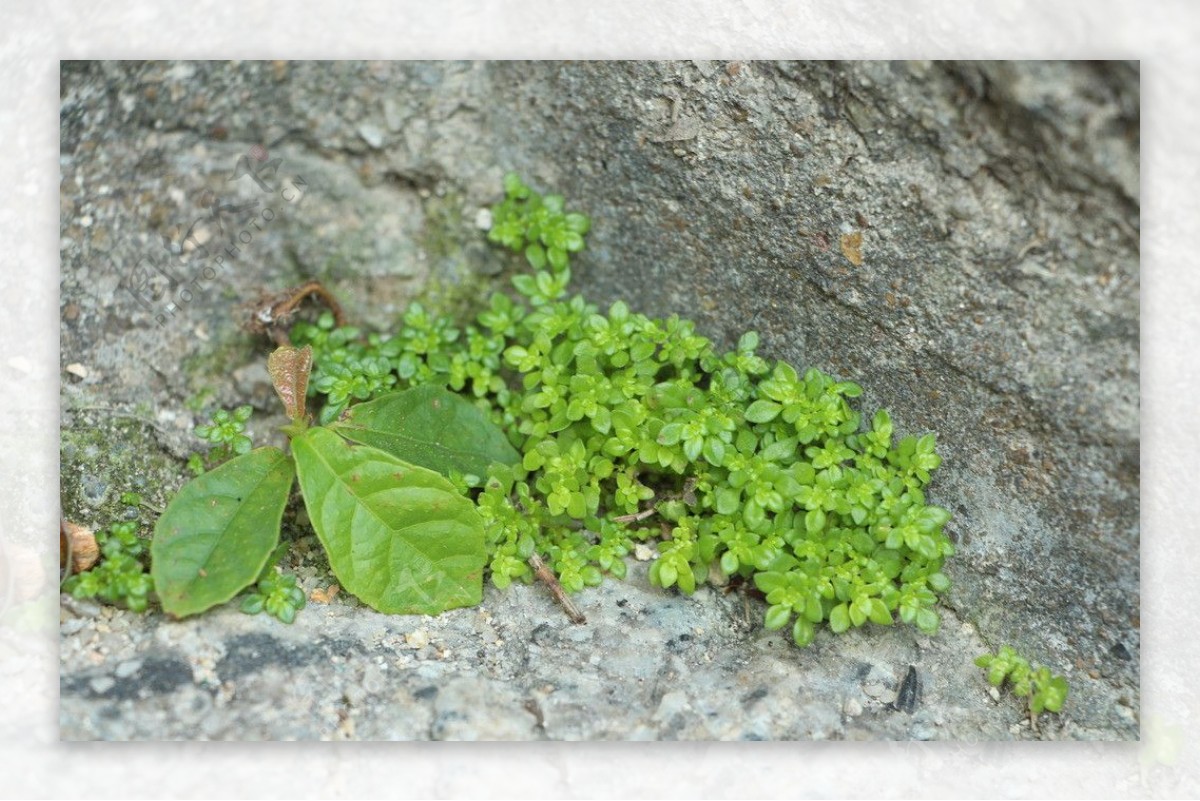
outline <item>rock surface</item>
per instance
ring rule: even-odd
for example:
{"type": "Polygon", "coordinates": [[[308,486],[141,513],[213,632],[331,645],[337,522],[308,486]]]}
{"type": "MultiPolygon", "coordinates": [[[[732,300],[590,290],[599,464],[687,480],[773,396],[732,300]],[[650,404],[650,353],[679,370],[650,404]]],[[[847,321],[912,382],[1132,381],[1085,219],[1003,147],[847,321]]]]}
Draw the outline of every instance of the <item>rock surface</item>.
{"type": "MultiPolygon", "coordinates": [[[[651,589],[641,568],[579,598],[590,623],[573,627],[537,586],[487,592],[483,606],[430,619],[380,616],[341,597],[307,608],[292,627],[227,609],[182,622],[72,604],[63,607],[61,725],[64,739],[787,739],[1000,739],[1034,737],[1011,696],[994,702],[972,657],[1007,642],[1069,677],[1073,691],[1064,715],[1043,717],[1041,738],[1136,739],[1139,712],[1138,71],[1132,64],[772,63],[215,63],[64,63],[62,85],[62,491],[65,516],[96,527],[125,514],[118,495],[134,489],[159,508],[181,483],[200,406],[255,404],[255,442],[269,442],[280,419],[262,368],[266,347],[236,329],[235,306],[314,276],[338,293],[353,320],[384,327],[417,295],[452,302],[484,291],[499,263],[475,224],[511,168],[539,189],[559,191],[595,220],[588,252],[575,263],[575,285],[599,303],[623,298],[650,314],[684,313],[722,346],[754,327],[767,356],[820,367],[864,386],[861,409],[889,408],[899,432],[937,431],[944,461],[929,495],[956,515],[948,528],[958,542],[940,633],[931,640],[906,627],[821,636],[804,652],[760,627],[758,601],[708,588],[689,599],[651,589]],[[920,682],[914,704],[896,704],[911,664],[920,682]]],[[[306,590],[321,587],[321,570],[302,562],[306,590]]]]}

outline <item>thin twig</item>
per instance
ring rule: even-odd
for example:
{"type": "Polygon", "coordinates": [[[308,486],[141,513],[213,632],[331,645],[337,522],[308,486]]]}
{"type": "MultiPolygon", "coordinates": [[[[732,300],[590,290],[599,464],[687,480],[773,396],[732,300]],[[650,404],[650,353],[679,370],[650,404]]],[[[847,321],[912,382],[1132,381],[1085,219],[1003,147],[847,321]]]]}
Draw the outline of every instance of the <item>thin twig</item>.
{"type": "Polygon", "coordinates": [[[267,334],[280,346],[291,344],[288,334],[282,327],[295,313],[300,303],[308,296],[315,295],[331,310],[338,328],[347,324],[344,314],[335,297],[316,280],[310,280],[301,285],[271,296],[265,296],[247,306],[248,316],[243,326],[252,333],[267,334]]]}
{"type": "Polygon", "coordinates": [[[306,297],[310,295],[317,295],[329,308],[335,319],[335,324],[340,327],[346,324],[345,316],[339,304],[334,296],[316,280],[311,280],[291,290],[292,296],[276,306],[275,315],[276,319],[289,317],[294,311],[296,306],[306,297]]]}
{"type": "Polygon", "coordinates": [[[546,584],[554,598],[563,608],[570,620],[576,624],[586,624],[586,618],[569,598],[553,573],[545,564],[536,552],[528,558],[528,563],[533,569],[538,578],[546,584]]]}
{"type": "Polygon", "coordinates": [[[612,518],[613,522],[623,523],[638,522],[647,518],[656,513],[657,509],[655,507],[651,507],[636,513],[617,516],[612,518]]]}

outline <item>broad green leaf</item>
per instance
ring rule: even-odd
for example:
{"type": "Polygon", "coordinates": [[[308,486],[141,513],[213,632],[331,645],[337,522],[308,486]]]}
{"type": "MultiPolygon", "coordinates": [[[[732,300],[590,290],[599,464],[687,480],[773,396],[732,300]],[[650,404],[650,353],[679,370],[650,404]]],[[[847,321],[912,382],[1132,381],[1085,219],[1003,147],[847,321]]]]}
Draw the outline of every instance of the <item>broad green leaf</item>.
{"type": "Polygon", "coordinates": [[[933,610],[927,609],[922,609],[917,613],[916,620],[916,624],[920,630],[927,634],[932,635],[936,633],[939,626],[939,617],[933,610]]]}
{"type": "Polygon", "coordinates": [[[261,448],[235,458],[187,483],[158,518],[151,547],[152,577],[164,611],[177,617],[195,614],[232,599],[239,592],[255,582],[278,543],[281,519],[294,476],[292,461],[278,448],[261,448]]]}
{"type": "Polygon", "coordinates": [[[807,599],[804,615],[806,619],[813,623],[821,622],[824,617],[824,611],[819,595],[813,595],[807,599]]]}
{"type": "Polygon", "coordinates": [[[341,585],[369,606],[387,614],[437,614],[448,609],[479,604],[482,597],[482,576],[485,559],[483,524],[472,502],[463,496],[441,475],[372,447],[351,445],[332,431],[314,427],[292,441],[292,448],[308,514],[341,585]]]}
{"type": "Polygon", "coordinates": [[[939,571],[929,575],[927,579],[928,585],[936,592],[943,592],[947,590],[951,583],[948,577],[939,571]]]}
{"type": "Polygon", "coordinates": [[[663,445],[670,446],[676,444],[680,440],[683,430],[683,423],[668,423],[661,428],[657,437],[657,442],[663,445]]]}
{"type": "Polygon", "coordinates": [[[382,396],[350,408],[346,419],[331,426],[332,430],[356,442],[382,450],[407,462],[447,475],[452,471],[483,477],[492,463],[516,464],[521,457],[509,443],[503,432],[488,419],[483,412],[462,396],[437,386],[426,385],[382,396]]]}
{"type": "Polygon", "coordinates": [[[763,572],[756,572],[753,577],[754,583],[759,590],[765,593],[769,593],[786,585],[785,574],[778,572],[765,571],[763,572]]]}
{"type": "Polygon", "coordinates": [[[854,602],[850,604],[848,612],[851,623],[856,627],[860,627],[865,623],[870,606],[869,599],[860,596],[854,602]]]}

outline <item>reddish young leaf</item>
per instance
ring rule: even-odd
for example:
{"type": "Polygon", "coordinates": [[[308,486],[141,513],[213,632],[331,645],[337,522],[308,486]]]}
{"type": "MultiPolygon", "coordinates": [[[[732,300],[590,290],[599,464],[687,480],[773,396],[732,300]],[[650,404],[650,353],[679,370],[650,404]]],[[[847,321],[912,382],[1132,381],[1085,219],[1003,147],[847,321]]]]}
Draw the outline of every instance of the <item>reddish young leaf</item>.
{"type": "Polygon", "coordinates": [[[275,389],[284,405],[288,417],[293,420],[303,419],[305,415],[305,403],[308,381],[312,365],[312,350],[310,345],[299,349],[292,346],[283,346],[271,353],[268,362],[268,369],[275,389]]]}

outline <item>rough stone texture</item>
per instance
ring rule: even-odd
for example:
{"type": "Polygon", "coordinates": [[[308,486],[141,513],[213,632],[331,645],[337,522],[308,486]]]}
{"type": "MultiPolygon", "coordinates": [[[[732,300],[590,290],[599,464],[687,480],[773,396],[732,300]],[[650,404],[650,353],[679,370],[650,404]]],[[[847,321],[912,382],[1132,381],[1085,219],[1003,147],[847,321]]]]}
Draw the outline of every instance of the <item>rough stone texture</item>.
{"type": "MultiPolygon", "coordinates": [[[[972,657],[1006,642],[1068,675],[1073,688],[1066,714],[1043,722],[1042,738],[1136,739],[1138,728],[1138,382],[1139,78],[1136,65],[1064,63],[246,63],[64,64],[62,92],[62,226],[63,508],[68,517],[96,524],[122,514],[118,494],[133,487],[161,505],[181,482],[196,415],[184,402],[207,386],[221,405],[256,404],[255,440],[268,441],[280,420],[261,366],[266,349],[234,328],[231,308],[258,293],[317,277],[334,288],[357,320],[384,326],[418,293],[473,294],[502,261],[484,247],[474,215],[496,197],[502,173],[515,168],[536,187],[558,191],[595,218],[588,253],[576,262],[575,285],[600,303],[624,297],[649,314],[683,313],[724,346],[749,326],[762,333],[764,355],[817,366],[863,384],[862,409],[889,408],[900,432],[937,431],[944,461],[929,496],[955,513],[943,631],[930,640],[905,627],[828,636],[801,652],[759,626],[757,601],[705,589],[689,600],[650,589],[642,570],[581,597],[590,624],[572,627],[535,586],[488,593],[482,607],[431,618],[387,618],[340,599],[304,610],[293,628],[226,610],[181,623],[105,610],[63,611],[61,724],[64,738],[334,738],[552,739],[1032,738],[1011,698],[993,702],[972,657]],[[234,165],[257,144],[280,163],[261,188],[234,165]],[[156,273],[141,300],[121,286],[149,261],[161,263],[180,283],[156,273]],[[912,713],[890,707],[911,664],[922,688],[912,713]],[[206,277],[203,251],[229,237],[241,249],[206,277]],[[208,209],[219,197],[222,232],[208,209]]],[[[306,567],[306,588],[319,586],[320,569],[306,567]]]]}

